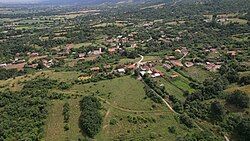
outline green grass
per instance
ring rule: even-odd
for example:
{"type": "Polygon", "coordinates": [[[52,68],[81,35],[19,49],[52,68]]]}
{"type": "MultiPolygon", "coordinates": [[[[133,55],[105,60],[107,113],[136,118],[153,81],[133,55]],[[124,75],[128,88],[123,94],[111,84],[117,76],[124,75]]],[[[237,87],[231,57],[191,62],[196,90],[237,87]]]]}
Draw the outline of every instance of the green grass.
{"type": "MultiPolygon", "coordinates": [[[[138,62],[141,58],[139,56],[138,58],[132,59],[124,58],[126,59],[121,59],[119,63],[119,64],[132,63],[138,62]]],[[[144,60],[142,61],[153,61],[158,60],[161,58],[157,56],[144,56],[144,60]]]]}
{"type": "Polygon", "coordinates": [[[63,117],[62,113],[64,101],[56,100],[57,101],[53,101],[51,106],[49,108],[49,115],[48,115],[46,124],[45,129],[45,140],[48,141],[57,141],[64,140],[66,139],[66,135],[63,126],[64,128],[63,117]]]}
{"type": "Polygon", "coordinates": [[[174,141],[178,135],[183,135],[189,130],[184,127],[184,126],[179,124],[176,120],[174,114],[168,111],[169,110],[164,110],[160,112],[150,113],[129,113],[105,106],[105,109],[106,107],[108,112],[109,113],[105,114],[104,123],[102,129],[102,131],[96,136],[96,140],[105,141],[116,140],[120,139],[131,140],[153,140],[149,138],[151,134],[156,134],[156,140],[164,140],[166,139],[170,141],[174,141]],[[157,121],[154,123],[139,123],[135,124],[128,122],[127,116],[140,116],[146,118],[153,118],[157,121]],[[168,132],[168,127],[171,126],[175,126],[176,128],[176,134],[172,134],[168,132]],[[112,119],[116,119],[117,121],[116,125],[110,125],[109,122],[112,119]]]}
{"type": "Polygon", "coordinates": [[[199,82],[203,82],[206,78],[208,78],[212,76],[211,72],[205,70],[199,67],[189,67],[191,68],[186,68],[185,71],[188,75],[199,82]]]}
{"type": "Polygon", "coordinates": [[[238,73],[240,74],[240,77],[247,76],[249,76],[250,75],[250,71],[244,71],[246,72],[242,72],[238,73]]]}
{"type": "Polygon", "coordinates": [[[250,96],[250,85],[241,86],[235,85],[237,84],[233,84],[229,86],[228,87],[225,91],[226,92],[231,93],[237,90],[243,91],[244,92],[248,95],[250,96]]]}
{"type": "Polygon", "coordinates": [[[172,84],[168,81],[163,78],[160,78],[156,79],[159,85],[163,84],[164,85],[167,92],[171,95],[177,96],[175,97],[182,101],[186,100],[185,99],[185,96],[184,98],[183,94],[182,90],[181,90],[172,84]]]}
{"type": "Polygon", "coordinates": [[[229,18],[227,22],[225,23],[230,23],[230,22],[234,23],[238,23],[242,25],[245,24],[247,24],[247,20],[243,19],[235,18],[229,18]]]}
{"type": "Polygon", "coordinates": [[[64,131],[64,126],[65,124],[63,118],[62,112],[65,101],[61,100],[54,100],[49,108],[49,116],[48,116],[45,128],[45,140],[52,141],[59,141],[66,140],[67,138],[71,140],[77,140],[83,136],[78,125],[78,122],[80,114],[79,103],[79,99],[72,99],[68,100],[68,102],[70,105],[70,116],[68,126],[69,124],[69,129],[68,131],[64,131]]]}
{"type": "Polygon", "coordinates": [[[170,81],[168,82],[170,83],[176,87],[182,90],[183,91],[189,91],[191,93],[195,91],[194,89],[193,89],[189,86],[190,80],[187,78],[183,76],[179,73],[173,70],[166,71],[163,67],[159,66],[156,66],[156,69],[160,70],[162,72],[166,75],[165,77],[166,81],[170,81]],[[179,74],[179,77],[178,77],[174,79],[172,79],[170,78],[173,73],[175,73],[179,74]]]}
{"type": "MultiPolygon", "coordinates": [[[[79,85],[75,85],[66,92],[73,94],[89,95],[94,94],[102,101],[102,113],[104,121],[100,132],[95,138],[95,140],[99,141],[106,141],[119,139],[123,139],[130,140],[128,139],[139,140],[145,140],[150,139],[151,134],[155,134],[157,140],[163,140],[167,138],[169,140],[175,140],[177,136],[182,135],[190,131],[186,127],[178,123],[178,121],[174,115],[165,105],[161,104],[155,104],[149,98],[145,99],[145,93],[143,89],[143,83],[129,76],[125,76],[111,80],[101,81],[94,83],[85,84],[79,85]],[[146,118],[152,118],[156,120],[156,122],[139,123],[135,124],[129,122],[127,118],[129,116],[140,116],[146,118]],[[168,132],[168,126],[176,126],[176,133],[174,134],[168,132]],[[117,125],[110,125],[110,119],[117,119],[117,125]],[[152,104],[156,105],[156,108],[152,108],[152,104]]],[[[51,140],[55,141],[64,140],[68,138],[71,140],[76,140],[80,138],[84,138],[84,136],[82,135],[78,126],[78,119],[80,114],[79,103],[79,99],[69,99],[70,107],[70,119],[69,123],[70,131],[63,131],[63,121],[62,108],[64,101],[57,100],[53,101],[53,105],[50,107],[49,114],[46,125],[46,129],[45,140],[51,140]],[[51,131],[56,130],[55,133],[51,131]]]]}
{"type": "Polygon", "coordinates": [[[123,77],[111,80],[102,81],[95,83],[91,83],[83,85],[75,85],[69,90],[69,93],[76,93],[83,94],[81,93],[88,94],[94,94],[98,93],[97,95],[102,98],[111,103],[111,104],[120,108],[124,108],[132,110],[150,110],[151,106],[153,103],[152,101],[148,99],[144,99],[145,95],[145,93],[143,87],[143,83],[129,76],[125,76],[127,77],[123,77]]]}

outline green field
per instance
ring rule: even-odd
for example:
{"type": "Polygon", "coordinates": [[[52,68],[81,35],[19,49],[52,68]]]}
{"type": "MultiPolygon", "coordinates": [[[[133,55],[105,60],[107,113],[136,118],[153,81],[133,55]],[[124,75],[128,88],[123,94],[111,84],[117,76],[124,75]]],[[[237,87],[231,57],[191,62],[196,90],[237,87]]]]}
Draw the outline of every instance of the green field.
{"type": "Polygon", "coordinates": [[[164,78],[167,80],[165,81],[167,81],[179,89],[183,91],[187,91],[191,93],[194,92],[194,88],[193,90],[189,85],[190,81],[191,82],[190,80],[179,73],[173,70],[166,71],[163,67],[159,66],[155,67],[166,75],[164,78]],[[170,78],[172,74],[176,74],[180,75],[176,78],[172,79],[170,78]]]}
{"type": "Polygon", "coordinates": [[[194,79],[198,81],[198,82],[202,82],[207,78],[211,77],[212,75],[210,72],[203,69],[199,67],[189,67],[191,68],[187,68],[186,67],[185,72],[194,79]]]}
{"type": "MultiPolygon", "coordinates": [[[[173,113],[169,111],[165,105],[157,104],[153,103],[150,99],[146,98],[145,100],[145,93],[143,89],[143,83],[129,76],[125,76],[111,80],[101,81],[96,83],[92,83],[80,85],[75,85],[65,92],[69,93],[73,95],[78,94],[85,96],[86,95],[94,95],[99,98],[102,102],[102,113],[104,121],[103,123],[101,132],[96,136],[96,140],[105,141],[120,139],[145,140],[152,138],[156,138],[158,140],[163,140],[167,138],[169,140],[175,140],[176,137],[180,135],[185,135],[185,133],[189,131],[185,126],[178,123],[178,120],[173,113]],[[128,121],[128,116],[135,117],[140,117],[146,119],[146,118],[155,120],[154,122],[150,121],[142,122],[136,124],[128,121]],[[176,133],[174,134],[168,132],[168,126],[176,126],[176,133]],[[111,126],[110,122],[112,120],[116,120],[116,124],[111,126]],[[154,108],[151,107],[155,104],[154,108]]],[[[45,140],[53,140],[57,141],[64,140],[68,138],[75,140],[79,138],[86,138],[82,135],[78,126],[78,119],[80,114],[80,110],[78,104],[80,99],[69,99],[70,107],[70,119],[69,123],[70,131],[63,131],[63,121],[62,108],[64,101],[59,101],[61,100],[54,101],[49,110],[49,116],[46,125],[46,133],[45,140]],[[52,132],[52,130],[56,130],[56,132],[52,132]]]]}

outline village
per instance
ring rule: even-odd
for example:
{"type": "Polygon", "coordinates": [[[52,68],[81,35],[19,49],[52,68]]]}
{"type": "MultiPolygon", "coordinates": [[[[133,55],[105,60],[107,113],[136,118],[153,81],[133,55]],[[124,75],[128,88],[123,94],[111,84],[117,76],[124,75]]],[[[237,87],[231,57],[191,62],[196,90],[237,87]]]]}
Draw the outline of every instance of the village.
{"type": "MultiPolygon", "coordinates": [[[[52,67],[55,67],[58,62],[64,62],[73,56],[73,60],[76,62],[93,61],[101,57],[105,54],[106,55],[114,56],[115,55],[122,56],[128,50],[141,48],[137,45],[146,41],[141,40],[135,41],[136,35],[139,33],[133,32],[127,36],[120,35],[114,38],[112,37],[108,37],[104,39],[104,44],[109,47],[97,47],[93,49],[89,49],[84,52],[79,51],[75,49],[73,44],[68,44],[63,48],[59,49],[59,48],[51,49],[54,55],[41,54],[37,52],[17,53],[14,59],[4,63],[0,63],[0,67],[6,69],[17,69],[18,71],[22,71],[27,68],[34,69],[48,69],[52,67]]],[[[156,65],[161,66],[168,71],[173,68],[177,68],[182,69],[189,68],[195,66],[199,66],[208,71],[215,72],[219,69],[223,63],[219,57],[215,58],[208,58],[202,62],[194,58],[189,57],[190,51],[185,47],[181,47],[176,49],[172,49],[168,52],[173,55],[166,55],[160,58],[152,60],[145,61],[141,60],[140,64],[134,61],[123,63],[113,64],[115,63],[107,64],[109,63],[103,64],[102,69],[100,66],[101,64],[87,68],[91,73],[85,78],[92,78],[89,76],[93,76],[99,73],[103,73],[102,70],[111,71],[105,73],[116,73],[120,74],[133,73],[135,70],[139,72],[140,76],[149,76],[153,78],[159,77],[163,77],[165,74],[155,68],[156,65]]],[[[235,58],[238,52],[240,53],[242,51],[228,50],[219,50],[208,46],[201,51],[204,54],[216,54],[216,56],[220,56],[221,54],[225,54],[230,57],[235,58]]],[[[159,41],[164,43],[171,44],[175,39],[170,38],[163,34],[159,39],[159,41]]],[[[174,72],[170,78],[175,78],[179,76],[174,72]]],[[[151,24],[145,24],[142,26],[149,28],[151,24]]],[[[79,76],[80,80],[85,80],[82,76],[79,76]]],[[[179,37],[175,37],[179,40],[182,39],[179,37]]],[[[139,57],[139,54],[134,56],[139,57]]]]}

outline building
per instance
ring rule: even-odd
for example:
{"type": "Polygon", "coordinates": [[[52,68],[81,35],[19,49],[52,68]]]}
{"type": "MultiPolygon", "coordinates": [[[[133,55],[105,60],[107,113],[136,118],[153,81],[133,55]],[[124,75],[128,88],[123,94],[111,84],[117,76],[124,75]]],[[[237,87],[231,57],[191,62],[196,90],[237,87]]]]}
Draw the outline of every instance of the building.
{"type": "Polygon", "coordinates": [[[172,66],[179,67],[183,67],[183,65],[181,61],[182,60],[170,60],[170,62],[174,65],[172,66]]]}
{"type": "Polygon", "coordinates": [[[100,67],[93,67],[89,69],[92,71],[99,71],[100,69],[100,67]]]}
{"type": "Polygon", "coordinates": [[[152,78],[161,77],[161,74],[159,73],[155,73],[151,75],[152,78]]]}
{"type": "Polygon", "coordinates": [[[163,66],[166,70],[170,70],[172,67],[172,65],[168,64],[163,64],[163,66]]]}
{"type": "Polygon", "coordinates": [[[86,55],[86,53],[79,53],[78,56],[78,58],[84,58],[86,55]]]}
{"type": "Polygon", "coordinates": [[[205,68],[209,71],[218,71],[216,70],[220,69],[221,65],[217,65],[213,63],[207,62],[206,63],[205,68]]]}
{"type": "Polygon", "coordinates": [[[0,68],[7,67],[7,64],[5,63],[1,64],[0,63],[0,68]]]}
{"type": "Polygon", "coordinates": [[[100,47],[99,50],[95,50],[93,51],[93,55],[98,55],[102,54],[102,49],[100,47]]]}
{"type": "Polygon", "coordinates": [[[227,54],[231,57],[235,57],[237,53],[236,51],[227,51],[227,54]]]}
{"type": "Polygon", "coordinates": [[[193,66],[195,64],[191,62],[186,62],[184,63],[187,68],[188,66],[188,68],[193,66]]]}
{"type": "Polygon", "coordinates": [[[124,68],[121,68],[117,70],[119,73],[125,73],[126,72],[124,68]]]}
{"type": "Polygon", "coordinates": [[[109,48],[108,50],[109,54],[114,54],[118,48],[114,47],[113,48],[109,48]]]}
{"type": "Polygon", "coordinates": [[[177,73],[173,73],[170,77],[173,79],[179,77],[179,74],[177,73]]]}

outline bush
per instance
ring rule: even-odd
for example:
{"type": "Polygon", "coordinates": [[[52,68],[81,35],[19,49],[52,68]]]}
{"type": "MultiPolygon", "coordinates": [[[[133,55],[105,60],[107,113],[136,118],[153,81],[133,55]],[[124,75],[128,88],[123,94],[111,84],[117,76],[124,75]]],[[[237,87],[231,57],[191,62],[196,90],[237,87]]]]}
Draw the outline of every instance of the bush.
{"type": "Polygon", "coordinates": [[[117,120],[114,118],[112,118],[109,123],[111,124],[109,125],[116,125],[117,124],[117,120]]]}
{"type": "Polygon", "coordinates": [[[60,82],[58,85],[59,89],[64,90],[69,89],[71,85],[65,82],[60,82]]]}
{"type": "Polygon", "coordinates": [[[67,131],[69,130],[69,125],[67,124],[64,125],[64,130],[67,131]]]}
{"type": "Polygon", "coordinates": [[[238,84],[243,86],[244,85],[249,85],[250,83],[250,75],[246,76],[241,77],[239,81],[238,80],[238,84]]]}
{"type": "Polygon", "coordinates": [[[249,106],[249,97],[243,92],[238,90],[234,92],[228,96],[226,100],[228,104],[230,104],[234,105],[239,108],[248,108],[249,106]]]}
{"type": "Polygon", "coordinates": [[[193,128],[194,127],[193,122],[191,119],[188,115],[183,114],[183,115],[180,116],[180,121],[181,123],[186,125],[188,128],[193,128]]]}
{"type": "Polygon", "coordinates": [[[70,115],[69,110],[70,110],[69,107],[69,103],[65,103],[63,106],[63,110],[64,122],[67,123],[68,123],[70,115]]]}
{"type": "Polygon", "coordinates": [[[175,126],[171,126],[167,128],[169,129],[168,130],[169,132],[174,134],[175,132],[176,134],[176,127],[175,126]]]}

